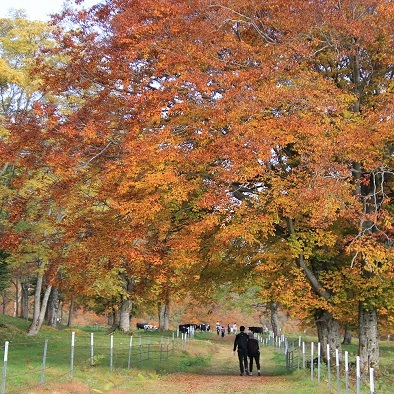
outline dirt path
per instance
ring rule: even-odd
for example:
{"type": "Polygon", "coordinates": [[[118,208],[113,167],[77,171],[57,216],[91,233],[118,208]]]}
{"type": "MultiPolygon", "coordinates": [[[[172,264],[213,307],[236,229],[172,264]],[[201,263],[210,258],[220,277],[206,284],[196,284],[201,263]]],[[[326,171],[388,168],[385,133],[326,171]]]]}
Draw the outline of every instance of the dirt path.
{"type": "Polygon", "coordinates": [[[277,365],[273,360],[276,354],[271,348],[261,348],[261,368],[262,376],[257,376],[256,371],[253,376],[240,376],[238,358],[232,351],[234,336],[230,336],[223,338],[218,338],[210,342],[211,349],[211,361],[209,366],[201,367],[197,373],[178,373],[169,375],[154,382],[147,382],[142,387],[133,393],[155,394],[159,393],[180,394],[218,394],[233,393],[242,394],[251,393],[255,394],[266,393],[274,394],[319,393],[318,389],[306,390],[296,383],[291,376],[285,373],[281,375],[278,371],[277,365]]]}

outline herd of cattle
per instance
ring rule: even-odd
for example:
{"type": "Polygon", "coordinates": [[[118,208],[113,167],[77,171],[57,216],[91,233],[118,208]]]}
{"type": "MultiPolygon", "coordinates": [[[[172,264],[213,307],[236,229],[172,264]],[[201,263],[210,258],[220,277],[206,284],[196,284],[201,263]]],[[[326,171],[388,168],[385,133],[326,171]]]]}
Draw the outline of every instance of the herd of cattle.
{"type": "MultiPolygon", "coordinates": [[[[183,324],[179,325],[179,332],[184,333],[190,333],[190,330],[197,331],[203,331],[207,332],[210,331],[210,325],[208,324],[183,324]]],[[[143,329],[146,331],[152,330],[156,330],[157,326],[152,325],[145,323],[136,323],[137,329],[143,329]]],[[[267,328],[251,326],[253,327],[248,327],[249,331],[253,333],[257,333],[261,334],[265,333],[266,329],[267,328]]]]}
{"type": "Polygon", "coordinates": [[[210,331],[210,325],[208,324],[182,324],[180,325],[179,326],[179,332],[184,333],[190,333],[190,329],[192,329],[195,331],[206,331],[206,332],[210,331]]]}

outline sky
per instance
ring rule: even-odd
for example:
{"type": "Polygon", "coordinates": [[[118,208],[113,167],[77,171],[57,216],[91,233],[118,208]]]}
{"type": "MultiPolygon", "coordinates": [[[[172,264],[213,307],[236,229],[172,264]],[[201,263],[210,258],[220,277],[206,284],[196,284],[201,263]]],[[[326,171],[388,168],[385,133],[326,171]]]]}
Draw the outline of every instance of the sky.
{"type": "MultiPolygon", "coordinates": [[[[27,13],[28,19],[33,20],[38,20],[45,21],[49,20],[49,14],[57,12],[61,10],[64,0],[0,0],[0,18],[4,18],[9,16],[8,13],[10,8],[17,9],[24,9],[27,13]]],[[[88,6],[99,2],[99,0],[89,0],[85,2],[88,6]]]]}

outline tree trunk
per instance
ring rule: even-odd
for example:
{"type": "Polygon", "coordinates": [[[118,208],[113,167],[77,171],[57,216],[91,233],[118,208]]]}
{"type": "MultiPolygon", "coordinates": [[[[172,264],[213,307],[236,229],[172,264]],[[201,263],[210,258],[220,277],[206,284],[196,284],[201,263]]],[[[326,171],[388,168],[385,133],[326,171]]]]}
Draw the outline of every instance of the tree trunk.
{"type": "Polygon", "coordinates": [[[351,345],[352,341],[352,331],[347,324],[344,328],[345,328],[344,337],[342,344],[345,345],[351,345]]]}
{"type": "Polygon", "coordinates": [[[5,316],[6,312],[7,297],[7,293],[6,290],[3,290],[2,293],[2,314],[4,314],[5,316]]]}
{"type": "Polygon", "coordinates": [[[129,299],[122,299],[119,312],[119,330],[123,332],[129,332],[130,330],[130,317],[132,306],[132,301],[129,299]]]}
{"type": "Polygon", "coordinates": [[[72,327],[73,317],[75,303],[75,299],[73,296],[71,299],[69,311],[67,327],[71,328],[72,327]]]}
{"type": "Polygon", "coordinates": [[[338,321],[334,319],[331,313],[327,311],[318,309],[315,313],[315,321],[318,333],[318,339],[320,343],[321,347],[321,353],[323,358],[327,359],[327,344],[330,348],[330,357],[335,359],[336,349],[340,350],[339,351],[339,355],[341,355],[341,342],[340,325],[338,321]]]}
{"type": "Polygon", "coordinates": [[[57,321],[59,309],[59,294],[58,289],[53,287],[48,301],[48,305],[46,317],[48,325],[55,328],[57,327],[57,321]]]}
{"type": "Polygon", "coordinates": [[[34,336],[38,334],[44,320],[49,296],[51,292],[52,286],[48,286],[44,294],[42,302],[40,300],[43,277],[39,274],[37,281],[34,303],[34,311],[33,320],[29,328],[28,333],[29,336],[34,336]]]}
{"type": "Polygon", "coordinates": [[[112,311],[112,322],[111,331],[113,331],[117,330],[120,326],[120,313],[119,309],[118,309],[114,307],[112,311]]]}
{"type": "Polygon", "coordinates": [[[20,300],[19,287],[19,281],[17,278],[16,280],[11,282],[15,285],[15,303],[13,316],[16,317],[20,316],[19,315],[19,304],[20,300]]]}
{"type": "Polygon", "coordinates": [[[359,304],[359,347],[360,365],[361,371],[364,376],[368,376],[369,372],[369,368],[379,369],[379,352],[378,329],[378,318],[376,309],[368,309],[361,301],[359,304]]]}
{"type": "Polygon", "coordinates": [[[26,320],[28,320],[28,314],[29,310],[28,305],[29,307],[29,291],[28,293],[29,287],[29,283],[28,278],[24,278],[21,282],[21,306],[20,317],[26,320]]]}
{"type": "Polygon", "coordinates": [[[159,301],[158,306],[159,331],[165,331],[169,329],[169,323],[170,305],[169,301],[163,302],[159,301]]]}
{"type": "Polygon", "coordinates": [[[273,334],[274,332],[275,337],[278,337],[280,334],[280,327],[278,315],[278,303],[276,302],[269,302],[268,305],[268,307],[270,311],[270,318],[273,334]]]}
{"type": "Polygon", "coordinates": [[[125,276],[123,279],[123,285],[125,292],[125,296],[122,296],[119,312],[119,330],[123,332],[130,332],[130,318],[132,306],[132,302],[130,298],[131,293],[133,289],[134,278],[130,278],[125,276]]]}

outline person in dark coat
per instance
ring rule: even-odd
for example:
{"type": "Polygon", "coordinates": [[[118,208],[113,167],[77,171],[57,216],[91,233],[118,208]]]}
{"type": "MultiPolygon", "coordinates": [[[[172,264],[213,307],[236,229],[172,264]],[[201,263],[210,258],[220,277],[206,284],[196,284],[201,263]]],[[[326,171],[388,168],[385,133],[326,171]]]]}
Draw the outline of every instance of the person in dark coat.
{"type": "Polygon", "coordinates": [[[253,361],[257,362],[256,363],[257,371],[259,376],[261,375],[260,366],[260,357],[259,344],[257,339],[255,339],[253,333],[249,333],[249,338],[247,344],[247,352],[249,360],[249,375],[252,375],[253,365],[253,361]]]}
{"type": "Polygon", "coordinates": [[[240,326],[240,333],[236,335],[234,342],[233,351],[234,355],[237,349],[239,362],[240,372],[241,377],[245,374],[243,373],[248,374],[248,357],[247,352],[248,334],[245,333],[245,328],[244,326],[240,326]]]}

